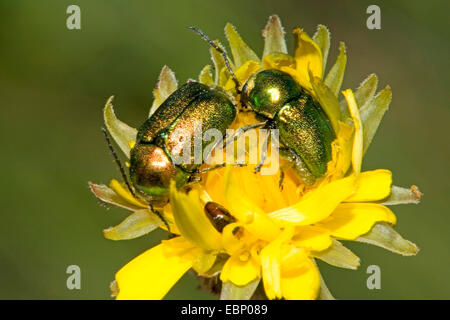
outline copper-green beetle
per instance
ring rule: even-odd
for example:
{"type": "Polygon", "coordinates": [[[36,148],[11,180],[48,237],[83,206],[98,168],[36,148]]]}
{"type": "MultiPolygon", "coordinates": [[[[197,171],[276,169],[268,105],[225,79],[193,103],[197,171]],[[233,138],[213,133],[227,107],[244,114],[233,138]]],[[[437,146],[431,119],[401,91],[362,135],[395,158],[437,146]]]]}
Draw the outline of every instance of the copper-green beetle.
{"type": "Polygon", "coordinates": [[[334,131],[328,118],[318,102],[313,99],[295,80],[292,76],[279,70],[272,69],[255,73],[245,84],[241,95],[243,104],[251,108],[256,114],[258,118],[265,121],[265,127],[271,127],[279,130],[279,138],[282,145],[280,149],[283,156],[293,161],[295,167],[305,182],[312,182],[326,173],[328,163],[331,159],[331,144],[335,137],[334,131]]]}
{"type": "MultiPolygon", "coordinates": [[[[236,117],[236,108],[228,95],[219,88],[213,88],[197,82],[191,81],[182,86],[168,97],[162,104],[143,124],[138,131],[135,146],[131,149],[130,160],[130,177],[133,187],[145,198],[154,203],[166,200],[171,180],[175,180],[177,188],[183,187],[197,171],[200,164],[193,161],[193,154],[187,163],[173,163],[173,150],[186,141],[180,141],[176,135],[177,129],[184,129],[193,137],[197,134],[203,136],[204,132],[210,129],[218,129],[223,136],[236,117]],[[201,122],[201,133],[194,132],[194,121],[201,122]]],[[[190,147],[194,149],[194,139],[190,139],[190,147]]],[[[208,144],[202,143],[202,152],[208,144]]]]}

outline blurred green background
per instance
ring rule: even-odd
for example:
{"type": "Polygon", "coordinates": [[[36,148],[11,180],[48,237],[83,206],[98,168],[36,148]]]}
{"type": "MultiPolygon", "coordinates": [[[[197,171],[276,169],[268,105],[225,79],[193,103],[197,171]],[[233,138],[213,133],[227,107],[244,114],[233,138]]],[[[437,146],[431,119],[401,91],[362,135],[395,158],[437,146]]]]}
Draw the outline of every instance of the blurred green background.
{"type": "MultiPolygon", "coordinates": [[[[1,215],[0,230],[0,299],[109,299],[109,283],[122,265],[166,236],[159,232],[135,240],[115,242],[102,238],[102,229],[120,223],[128,211],[101,206],[88,189],[87,180],[106,184],[111,177],[119,177],[100,131],[102,124],[102,109],[107,98],[114,93],[116,112],[121,119],[136,127],[144,121],[152,101],[152,91],[162,66],[168,64],[181,82],[197,77],[200,69],[209,62],[208,46],[186,26],[193,25],[203,28],[211,37],[224,40],[223,28],[226,22],[233,23],[255,52],[263,52],[261,32],[270,14],[279,14],[286,29],[289,46],[292,50],[290,30],[299,25],[312,35],[318,23],[327,25],[333,34],[329,66],[335,60],[339,41],[346,41],[349,59],[343,88],[356,88],[369,73],[376,72],[380,79],[380,87],[390,84],[393,90],[393,102],[365,159],[365,169],[387,168],[393,171],[395,184],[403,186],[417,184],[425,195],[422,204],[393,207],[399,221],[397,229],[402,235],[418,244],[422,251],[415,257],[402,257],[376,247],[351,243],[347,245],[363,260],[360,269],[355,271],[334,268],[320,263],[321,270],[331,291],[340,299],[450,299],[449,169],[450,156],[448,134],[450,112],[448,98],[449,72],[449,1],[274,1],[270,0],[248,1],[156,1],[80,0],[37,1],[1,0],[0,5],[0,137],[1,141],[0,174],[1,215]],[[66,7],[74,3],[81,7],[82,30],[67,30],[66,25],[66,7]],[[81,290],[67,290],[66,285],[66,267],[72,264],[80,265],[82,274],[81,290]],[[366,29],[366,9],[371,3],[381,6],[382,30],[366,29]],[[368,290],[366,268],[373,263],[381,267],[381,290],[368,290]]],[[[196,289],[196,280],[188,274],[176,285],[166,298],[211,298],[196,289]]]]}

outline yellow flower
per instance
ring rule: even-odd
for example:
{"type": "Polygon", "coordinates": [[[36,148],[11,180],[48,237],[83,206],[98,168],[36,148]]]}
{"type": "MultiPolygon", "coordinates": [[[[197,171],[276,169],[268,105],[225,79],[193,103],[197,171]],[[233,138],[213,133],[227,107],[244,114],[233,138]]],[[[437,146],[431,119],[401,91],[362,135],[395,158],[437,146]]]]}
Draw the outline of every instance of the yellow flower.
{"type": "MultiPolygon", "coordinates": [[[[229,23],[225,29],[233,60],[233,70],[240,83],[244,83],[254,72],[267,69],[279,69],[292,75],[322,106],[337,134],[332,146],[332,160],[328,163],[326,175],[311,185],[304,185],[288,167],[288,162],[281,159],[281,167],[286,169],[281,189],[279,172],[275,175],[254,174],[254,164],[243,167],[228,167],[211,171],[202,176],[202,182],[193,185],[190,191],[178,190],[171,184],[170,201],[162,210],[172,232],[179,236],[165,241],[138,256],[116,273],[117,299],[161,299],[186,271],[192,268],[203,277],[219,277],[222,282],[221,299],[250,299],[261,281],[268,299],[332,299],[315,263],[315,258],[339,267],[355,269],[359,266],[359,258],[341,244],[340,240],[351,240],[373,244],[404,255],[414,255],[419,250],[414,244],[402,238],[393,228],[397,220],[389,205],[420,202],[421,194],[414,185],[409,189],[392,186],[392,173],[385,169],[360,172],[362,159],[391,100],[391,91],[388,86],[375,95],[378,80],[374,73],[366,78],[355,92],[349,89],[340,92],[346,64],[346,49],[342,42],[337,60],[324,77],[331,37],[326,27],[319,25],[316,34],[311,38],[303,29],[294,29],[294,55],[288,55],[282,26],[277,16],[271,16],[263,32],[265,40],[264,52],[261,59],[249,48],[229,23]],[[211,200],[225,207],[235,219],[219,233],[205,214],[204,205],[211,200]],[[338,101],[341,92],[344,98],[338,101]]],[[[119,225],[104,230],[105,237],[114,240],[130,239],[146,234],[159,227],[166,228],[159,218],[148,210],[148,203],[133,196],[122,183],[112,180],[109,186],[90,184],[91,190],[103,201],[123,207],[134,212],[119,225]]],[[[104,110],[105,124],[122,151],[129,157],[137,131],[116,118],[110,97],[104,110]]],[[[210,48],[215,72],[214,78],[209,64],[200,72],[199,81],[207,85],[224,87],[239,102],[234,83],[221,55],[210,48]]],[[[172,70],[164,66],[154,93],[155,99],[149,115],[178,87],[172,70]]],[[[251,113],[241,112],[232,128],[237,128],[256,121],[251,113]]]]}

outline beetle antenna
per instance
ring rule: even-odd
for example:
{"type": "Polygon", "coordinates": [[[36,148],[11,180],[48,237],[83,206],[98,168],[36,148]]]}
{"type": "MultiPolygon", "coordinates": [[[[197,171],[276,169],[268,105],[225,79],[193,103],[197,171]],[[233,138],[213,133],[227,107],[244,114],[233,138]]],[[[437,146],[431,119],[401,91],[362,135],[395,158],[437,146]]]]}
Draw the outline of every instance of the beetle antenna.
{"type": "Polygon", "coordinates": [[[163,222],[166,227],[169,234],[169,238],[172,238],[174,235],[171,231],[170,227],[167,221],[164,217],[162,213],[154,208],[152,204],[150,203],[149,202],[149,207],[150,211],[157,215],[159,219],[163,222]]]}
{"type": "Polygon", "coordinates": [[[114,149],[113,145],[112,145],[108,134],[105,128],[101,127],[102,131],[105,137],[106,142],[109,149],[113,157],[115,162],[118,167],[124,181],[128,189],[133,196],[136,197],[136,196],[133,189],[132,189],[124,169],[114,149]]]}
{"type": "MultiPolygon", "coordinates": [[[[193,26],[189,26],[188,28],[192,30],[198,34],[207,42],[217,51],[223,56],[225,63],[226,66],[231,75],[233,80],[235,84],[236,90],[239,94],[241,93],[240,86],[240,84],[236,76],[232,70],[230,62],[228,57],[225,51],[219,46],[210,39],[203,31],[198,28],[193,26]]],[[[221,70],[217,71],[218,72],[221,70]]]]}

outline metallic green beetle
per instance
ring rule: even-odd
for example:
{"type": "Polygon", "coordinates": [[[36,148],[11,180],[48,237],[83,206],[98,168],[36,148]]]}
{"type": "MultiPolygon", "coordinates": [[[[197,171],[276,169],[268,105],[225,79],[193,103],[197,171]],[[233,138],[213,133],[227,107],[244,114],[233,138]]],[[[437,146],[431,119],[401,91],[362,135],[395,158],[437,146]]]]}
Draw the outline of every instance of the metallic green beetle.
{"type": "MultiPolygon", "coordinates": [[[[187,184],[198,171],[200,164],[193,161],[194,152],[188,163],[175,164],[173,160],[174,150],[181,143],[186,143],[186,141],[180,141],[180,137],[175,135],[178,129],[186,130],[192,136],[202,134],[207,130],[214,128],[220,131],[223,136],[236,117],[236,107],[226,93],[221,90],[196,82],[192,81],[183,85],[168,97],[162,104],[143,124],[138,131],[135,146],[131,149],[130,160],[130,179],[135,190],[154,205],[166,202],[168,198],[168,193],[171,179],[175,181],[178,189],[187,184]],[[194,132],[194,121],[201,122],[201,132],[194,132]]],[[[189,142],[192,151],[194,149],[194,138],[189,142]]],[[[202,140],[202,153],[207,146],[202,140]]]]}
{"type": "Polygon", "coordinates": [[[327,164],[331,159],[331,144],[335,137],[330,121],[318,103],[288,74],[279,70],[272,69],[259,72],[251,76],[244,86],[241,94],[242,104],[251,108],[256,114],[259,119],[266,120],[263,124],[265,128],[275,128],[279,130],[279,139],[283,146],[280,150],[280,154],[291,161],[297,172],[304,182],[309,184],[326,174],[327,164]]]}
{"type": "MultiPolygon", "coordinates": [[[[331,159],[331,144],[336,135],[328,118],[318,103],[297,83],[293,77],[286,73],[276,69],[266,70],[253,74],[244,85],[241,92],[239,82],[231,69],[229,60],[224,50],[213,42],[204,32],[195,27],[188,27],[199,35],[223,56],[227,68],[235,84],[236,91],[240,94],[241,104],[245,107],[250,107],[255,113],[257,118],[265,122],[242,127],[239,134],[251,129],[259,127],[279,130],[279,140],[283,146],[280,150],[280,154],[289,160],[304,183],[311,184],[326,173],[328,163],[331,159]]],[[[255,173],[259,171],[264,162],[266,154],[263,149],[263,157],[255,169],[255,173]]]]}

